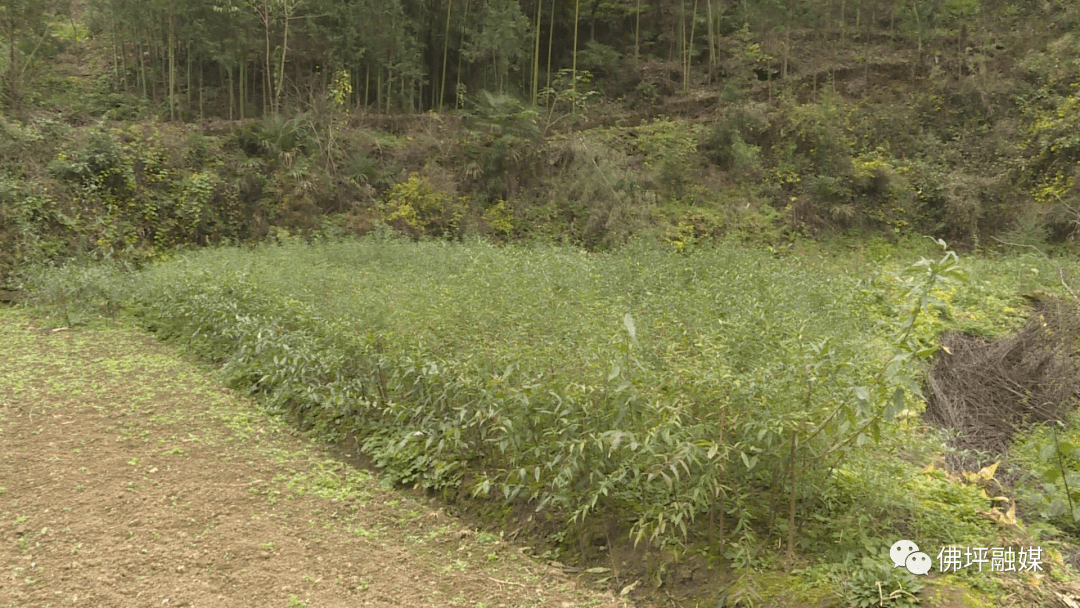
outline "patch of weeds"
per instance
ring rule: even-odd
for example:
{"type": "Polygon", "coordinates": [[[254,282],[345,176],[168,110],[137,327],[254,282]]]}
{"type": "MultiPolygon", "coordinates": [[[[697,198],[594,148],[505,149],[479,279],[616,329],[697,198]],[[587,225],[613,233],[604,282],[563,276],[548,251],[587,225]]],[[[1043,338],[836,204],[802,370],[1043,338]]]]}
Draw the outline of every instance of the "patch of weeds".
{"type": "Polygon", "coordinates": [[[470,567],[469,563],[463,560],[455,558],[451,561],[442,567],[443,573],[449,573],[453,571],[463,571],[469,569],[470,567]]]}
{"type": "Polygon", "coordinates": [[[365,538],[378,538],[381,534],[378,529],[369,529],[362,526],[355,526],[352,530],[353,534],[360,537],[365,538]]]}
{"type": "Polygon", "coordinates": [[[855,572],[847,581],[844,594],[849,605],[856,608],[868,608],[872,606],[882,606],[896,608],[916,608],[921,601],[917,596],[924,586],[912,574],[901,568],[894,568],[889,564],[874,560],[870,558],[865,558],[860,569],[855,572]]]}
{"type": "Polygon", "coordinates": [[[427,538],[431,540],[451,535],[454,531],[454,526],[449,524],[444,524],[428,531],[427,538]]]}

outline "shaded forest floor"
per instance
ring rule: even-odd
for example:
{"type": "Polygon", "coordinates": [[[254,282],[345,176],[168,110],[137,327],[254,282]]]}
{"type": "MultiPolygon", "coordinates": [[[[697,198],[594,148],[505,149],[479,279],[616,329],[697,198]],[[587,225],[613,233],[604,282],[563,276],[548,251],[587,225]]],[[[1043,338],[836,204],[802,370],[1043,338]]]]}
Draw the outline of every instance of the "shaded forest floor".
{"type": "Polygon", "coordinates": [[[285,424],[268,417],[249,402],[213,384],[196,364],[184,360],[146,335],[130,329],[40,330],[31,316],[0,309],[0,343],[6,345],[0,375],[0,606],[453,606],[614,606],[620,603],[610,595],[583,588],[558,569],[540,563],[492,534],[473,530],[432,503],[381,486],[371,475],[333,460],[285,424]]]}

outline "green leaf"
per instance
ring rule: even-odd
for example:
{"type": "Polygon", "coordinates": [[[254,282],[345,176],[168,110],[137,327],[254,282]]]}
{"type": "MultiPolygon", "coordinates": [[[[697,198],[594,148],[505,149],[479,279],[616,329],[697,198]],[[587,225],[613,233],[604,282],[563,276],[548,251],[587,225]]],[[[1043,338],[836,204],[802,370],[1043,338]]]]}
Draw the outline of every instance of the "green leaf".
{"type": "Polygon", "coordinates": [[[636,326],[634,321],[632,317],[629,313],[626,313],[623,318],[623,323],[624,327],[629,335],[632,341],[636,341],[636,326]]]}
{"type": "Polygon", "coordinates": [[[621,442],[623,435],[623,431],[614,431],[611,442],[611,447],[610,449],[612,452],[616,450],[621,442]]]}
{"type": "Polygon", "coordinates": [[[936,346],[924,348],[919,350],[914,353],[917,358],[924,360],[930,359],[940,348],[936,346]]]}
{"type": "Polygon", "coordinates": [[[1065,501],[1060,498],[1055,498],[1047,508],[1045,512],[1047,517],[1053,518],[1064,514],[1068,511],[1068,507],[1065,501]]]}
{"type": "Polygon", "coordinates": [[[1053,444],[1048,444],[1043,446],[1040,450],[1039,454],[1041,460],[1045,461],[1049,460],[1055,456],[1057,452],[1057,447],[1053,444]]]}
{"type": "Polygon", "coordinates": [[[748,457],[747,452],[740,452],[740,456],[744,464],[748,470],[752,470],[755,466],[757,464],[758,458],[756,455],[752,457],[748,457]]]}
{"type": "Polygon", "coordinates": [[[892,399],[890,403],[886,408],[883,415],[885,420],[893,420],[899,413],[903,411],[905,404],[905,393],[903,389],[898,386],[894,391],[892,399]]]}

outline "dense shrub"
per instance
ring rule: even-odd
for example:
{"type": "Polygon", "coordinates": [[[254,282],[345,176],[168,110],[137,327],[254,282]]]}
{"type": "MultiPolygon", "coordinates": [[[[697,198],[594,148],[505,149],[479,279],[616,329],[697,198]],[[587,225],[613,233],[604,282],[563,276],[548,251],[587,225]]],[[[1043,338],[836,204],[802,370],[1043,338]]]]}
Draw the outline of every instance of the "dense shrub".
{"type": "MultiPolygon", "coordinates": [[[[594,510],[627,514],[633,538],[672,547],[684,542],[699,517],[766,522],[777,493],[811,497],[828,483],[817,463],[880,434],[880,424],[905,404],[901,371],[916,349],[905,347],[886,368],[889,341],[868,314],[867,293],[853,278],[808,269],[761,251],[731,247],[687,250],[682,254],[638,246],[606,257],[565,250],[507,248],[428,242],[413,244],[375,239],[357,243],[201,251],[145,272],[136,293],[136,314],[150,330],[191,344],[201,353],[223,363],[233,386],[263,395],[270,408],[298,412],[330,434],[357,432],[364,450],[395,480],[434,489],[498,494],[508,500],[529,500],[579,523],[594,510]]],[[[948,259],[914,269],[950,274],[948,259]]],[[[905,343],[917,317],[906,313],[905,343]]]]}

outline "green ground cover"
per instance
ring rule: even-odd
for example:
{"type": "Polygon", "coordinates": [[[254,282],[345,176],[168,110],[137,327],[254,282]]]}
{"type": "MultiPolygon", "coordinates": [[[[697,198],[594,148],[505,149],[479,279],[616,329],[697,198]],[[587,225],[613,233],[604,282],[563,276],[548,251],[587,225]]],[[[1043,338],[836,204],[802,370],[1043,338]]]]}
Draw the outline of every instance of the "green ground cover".
{"type": "MultiPolygon", "coordinates": [[[[221,365],[226,382],[259,397],[269,410],[296,415],[330,441],[353,435],[390,480],[458,497],[478,497],[499,518],[525,505],[560,523],[554,541],[584,558],[597,529],[678,558],[691,554],[739,568],[798,566],[810,588],[866,570],[896,538],[917,538],[923,546],[986,545],[998,537],[983,489],[933,467],[945,450],[942,434],[921,425],[920,379],[940,332],[957,329],[991,337],[1008,333],[1027,315],[1020,293],[1033,290],[1062,291],[1062,262],[1031,253],[958,259],[927,242],[904,247],[797,244],[780,249],[732,244],[683,248],[640,244],[602,255],[569,248],[375,238],[197,250],[133,274],[102,265],[46,271],[36,278],[38,300],[63,324],[124,308],[140,325],[221,365]]],[[[986,579],[967,582],[995,589],[986,579]]]]}

